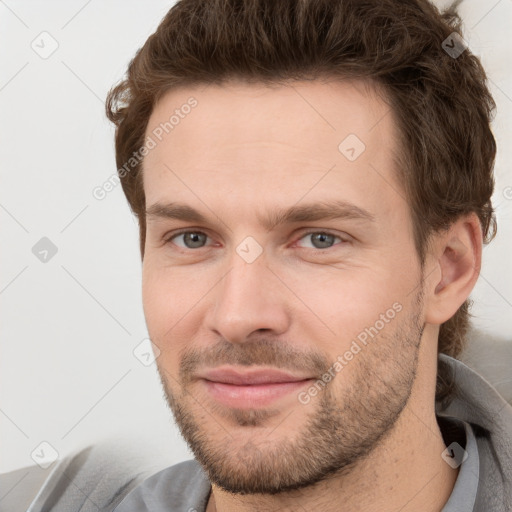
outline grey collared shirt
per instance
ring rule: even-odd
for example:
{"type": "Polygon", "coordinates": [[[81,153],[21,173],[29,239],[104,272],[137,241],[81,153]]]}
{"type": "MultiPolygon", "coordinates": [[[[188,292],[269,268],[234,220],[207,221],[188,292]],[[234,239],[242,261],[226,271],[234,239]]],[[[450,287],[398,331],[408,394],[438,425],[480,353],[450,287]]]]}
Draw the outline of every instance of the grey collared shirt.
{"type": "Polygon", "coordinates": [[[441,512],[457,512],[466,511],[473,512],[477,494],[479,479],[479,457],[476,439],[470,424],[466,422],[461,422],[464,426],[466,438],[465,453],[462,457],[458,476],[449,499],[443,508],[441,512]]]}
{"type": "MultiPolygon", "coordinates": [[[[149,478],[136,488],[115,508],[115,512],[204,512],[212,489],[205,472],[195,460],[184,462],[163,470],[149,478]]],[[[449,499],[443,508],[441,512],[473,512],[476,499],[479,479],[479,457],[476,439],[470,424],[450,417],[443,416],[451,421],[463,426],[465,434],[465,447],[459,444],[453,459],[447,461],[460,467],[458,476],[454,487],[449,499]]]]}

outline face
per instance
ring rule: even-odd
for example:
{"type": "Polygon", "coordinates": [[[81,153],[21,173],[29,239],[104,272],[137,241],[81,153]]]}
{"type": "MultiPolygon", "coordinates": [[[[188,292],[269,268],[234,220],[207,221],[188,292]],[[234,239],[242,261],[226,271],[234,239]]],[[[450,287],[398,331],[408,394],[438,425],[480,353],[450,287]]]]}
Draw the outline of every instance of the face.
{"type": "Polygon", "coordinates": [[[143,178],[147,211],[147,229],[143,267],[143,305],[150,338],[161,352],[156,361],[168,402],[186,441],[215,484],[233,493],[274,493],[303,487],[349,469],[363,459],[394,426],[409,398],[416,372],[418,351],[423,329],[421,270],[414,246],[410,213],[394,169],[393,152],[398,150],[394,121],[388,105],[371,89],[356,81],[310,81],[270,87],[232,82],[222,85],[172,90],[157,103],[145,133],[157,142],[145,158],[143,178]],[[162,126],[179,109],[179,120],[161,136],[162,126]]]}

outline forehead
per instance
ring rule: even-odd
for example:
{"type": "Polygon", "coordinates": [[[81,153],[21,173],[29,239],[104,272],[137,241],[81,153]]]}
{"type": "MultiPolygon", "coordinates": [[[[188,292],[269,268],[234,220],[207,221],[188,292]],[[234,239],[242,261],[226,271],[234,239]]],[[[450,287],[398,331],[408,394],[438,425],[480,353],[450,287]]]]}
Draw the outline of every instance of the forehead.
{"type": "MultiPolygon", "coordinates": [[[[384,89],[375,83],[358,80],[330,80],[294,81],[279,85],[253,84],[232,80],[220,85],[199,85],[174,89],[165,94],[155,105],[146,130],[146,136],[160,127],[168,132],[163,133],[164,143],[158,146],[166,146],[165,142],[175,142],[175,156],[179,158],[180,146],[187,144],[203,147],[210,154],[216,147],[216,142],[222,142],[222,148],[228,142],[233,145],[250,142],[250,138],[293,145],[294,139],[301,142],[302,153],[312,153],[332,150],[332,139],[342,139],[344,134],[353,133],[369,145],[383,138],[393,139],[394,125],[389,106],[384,98],[384,89]],[[197,105],[190,109],[191,97],[197,105]],[[312,142],[304,145],[304,135],[312,142]],[[326,142],[318,148],[318,142],[326,142]]],[[[197,151],[187,157],[200,157],[197,151]]],[[[159,150],[151,154],[158,157],[159,150]]]]}
{"type": "Polygon", "coordinates": [[[393,116],[381,90],[366,82],[351,80],[313,80],[271,86],[233,81],[220,85],[201,85],[174,89],[165,94],[156,105],[147,126],[146,135],[155,139],[156,145],[144,158],[143,171],[147,205],[168,200],[189,200],[198,205],[197,197],[210,198],[219,194],[226,199],[226,207],[252,199],[259,202],[295,202],[307,194],[309,200],[324,198],[327,193],[336,198],[366,205],[377,202],[385,209],[396,208],[396,201],[404,201],[395,175],[396,167],[394,156],[397,149],[397,134],[393,116]]]}

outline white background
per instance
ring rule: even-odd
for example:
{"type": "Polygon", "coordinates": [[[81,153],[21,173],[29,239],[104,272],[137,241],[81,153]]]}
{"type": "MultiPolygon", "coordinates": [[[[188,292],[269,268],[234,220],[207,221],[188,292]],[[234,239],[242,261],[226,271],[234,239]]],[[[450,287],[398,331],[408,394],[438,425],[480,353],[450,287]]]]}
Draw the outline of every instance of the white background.
{"type": "MultiPolygon", "coordinates": [[[[2,39],[0,58],[0,219],[2,230],[2,260],[0,276],[1,326],[0,385],[0,420],[1,442],[0,473],[35,463],[29,455],[43,440],[49,443],[63,456],[75,449],[105,437],[124,437],[166,456],[170,464],[193,457],[178,434],[164,400],[155,366],[144,366],[133,356],[133,350],[147,335],[141,304],[141,270],[137,226],[119,185],[101,201],[94,198],[91,191],[116,172],[113,144],[113,128],[104,115],[105,94],[123,75],[129,61],[173,4],[167,1],[138,2],[125,0],[35,1],[0,0],[0,31],[2,39]],[[30,46],[44,30],[58,42],[58,50],[44,60],[30,46]],[[58,253],[45,264],[35,257],[31,248],[44,236],[57,245],[58,253]]],[[[507,200],[503,191],[512,186],[511,149],[512,75],[510,71],[512,1],[467,0],[460,9],[465,21],[465,38],[474,53],[482,58],[499,111],[493,126],[498,145],[494,202],[497,212],[499,235],[485,250],[482,274],[473,295],[475,323],[491,335],[509,338],[512,313],[512,281],[510,258],[512,246],[512,192],[507,200]]]]}

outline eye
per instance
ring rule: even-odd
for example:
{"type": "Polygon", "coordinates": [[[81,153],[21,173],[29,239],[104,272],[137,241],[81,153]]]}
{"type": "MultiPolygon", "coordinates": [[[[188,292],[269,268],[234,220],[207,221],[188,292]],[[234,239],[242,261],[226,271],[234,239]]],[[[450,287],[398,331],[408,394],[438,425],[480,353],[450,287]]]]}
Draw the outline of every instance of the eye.
{"type": "Polygon", "coordinates": [[[178,247],[185,249],[194,249],[201,248],[206,241],[208,237],[205,233],[198,231],[184,231],[177,233],[173,234],[171,237],[167,238],[166,243],[173,241],[178,247]],[[180,245],[172,240],[177,239],[180,237],[184,237],[182,238],[184,245],[180,245]]]}
{"type": "Polygon", "coordinates": [[[311,231],[301,236],[300,240],[309,238],[311,240],[313,247],[308,247],[315,249],[328,249],[334,245],[334,240],[337,239],[343,242],[347,242],[340,237],[331,233],[323,231],[311,231]]]}
{"type": "MultiPolygon", "coordinates": [[[[185,230],[174,234],[166,239],[166,243],[172,243],[183,249],[199,249],[205,246],[208,236],[208,235],[201,231],[185,230]],[[176,240],[181,238],[182,244],[176,242],[176,240]]],[[[335,245],[335,240],[337,239],[344,243],[348,242],[339,236],[329,232],[323,231],[311,231],[304,234],[299,240],[307,239],[309,237],[313,246],[304,248],[321,249],[328,249],[335,245]]]]}

